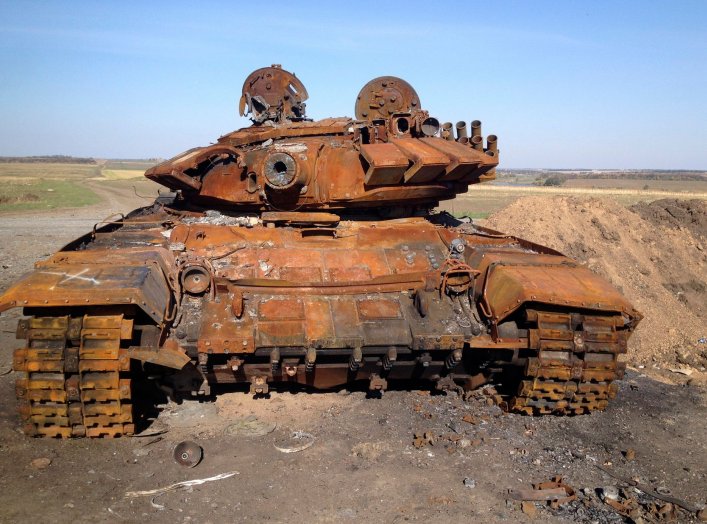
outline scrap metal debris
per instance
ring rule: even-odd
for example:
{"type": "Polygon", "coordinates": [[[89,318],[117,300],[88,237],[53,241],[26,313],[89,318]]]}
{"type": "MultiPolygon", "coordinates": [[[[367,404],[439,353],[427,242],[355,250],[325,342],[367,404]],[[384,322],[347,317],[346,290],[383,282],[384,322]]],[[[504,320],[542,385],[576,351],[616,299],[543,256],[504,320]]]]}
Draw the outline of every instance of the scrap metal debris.
{"type": "Polygon", "coordinates": [[[204,224],[217,225],[232,226],[253,227],[263,222],[257,216],[233,216],[225,215],[215,210],[208,210],[204,212],[204,216],[188,217],[183,218],[182,221],[187,224],[204,224]]]}
{"type": "Polygon", "coordinates": [[[598,501],[592,496],[596,492],[599,501],[612,511],[632,522],[672,522],[685,519],[685,514],[680,515],[679,504],[668,501],[653,501],[645,499],[647,495],[655,496],[635,487],[621,488],[609,485],[593,490],[586,488],[579,491],[580,500],[573,488],[564,483],[561,477],[557,476],[550,481],[532,485],[534,489],[509,490],[509,499],[521,502],[520,510],[531,518],[536,518],[539,507],[538,503],[545,503],[556,516],[585,515],[587,510],[596,505],[598,501]]]}
{"type": "Polygon", "coordinates": [[[142,447],[144,448],[151,445],[159,442],[163,440],[164,439],[162,436],[158,436],[146,442],[142,447]]]}
{"type": "Polygon", "coordinates": [[[546,501],[551,508],[555,509],[564,504],[574,501],[577,497],[573,488],[564,483],[561,476],[555,476],[550,481],[534,484],[532,489],[512,490],[508,492],[510,498],[519,501],[546,501]]]}
{"type": "Polygon", "coordinates": [[[671,503],[658,503],[654,502],[646,503],[641,503],[638,498],[631,496],[624,492],[624,497],[616,499],[608,498],[604,498],[603,502],[613,510],[620,515],[628,518],[635,522],[640,522],[645,519],[651,521],[665,521],[669,522],[676,521],[679,516],[677,506],[671,503]]]}
{"type": "Polygon", "coordinates": [[[173,491],[203,484],[209,482],[225,479],[239,474],[238,470],[230,472],[224,473],[215,476],[202,479],[196,479],[175,483],[168,486],[151,490],[135,491],[126,492],[125,497],[129,498],[133,498],[145,496],[154,496],[173,491]]]}
{"type": "Polygon", "coordinates": [[[647,495],[659,500],[676,505],[692,513],[697,514],[700,509],[694,505],[687,502],[666,494],[662,494],[648,486],[642,484],[632,479],[625,478],[602,466],[596,465],[597,468],[612,477],[628,485],[636,488],[647,495]]]}

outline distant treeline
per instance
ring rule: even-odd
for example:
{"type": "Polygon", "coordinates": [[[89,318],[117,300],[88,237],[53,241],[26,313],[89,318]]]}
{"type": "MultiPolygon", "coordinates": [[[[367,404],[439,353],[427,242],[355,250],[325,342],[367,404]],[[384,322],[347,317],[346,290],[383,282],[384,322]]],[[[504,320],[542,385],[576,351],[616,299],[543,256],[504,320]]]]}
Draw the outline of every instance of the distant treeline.
{"type": "Polygon", "coordinates": [[[561,180],[576,179],[621,179],[644,180],[667,180],[690,181],[707,181],[707,172],[703,171],[689,170],[618,170],[614,171],[608,170],[575,170],[541,169],[534,170],[524,169],[506,169],[498,172],[502,176],[531,176],[543,178],[549,178],[561,180]]]}
{"type": "Polygon", "coordinates": [[[557,174],[567,179],[580,179],[584,178],[599,179],[618,179],[651,180],[707,181],[707,173],[701,172],[681,172],[677,171],[673,172],[669,171],[648,171],[644,172],[633,172],[629,173],[621,172],[608,173],[608,172],[581,174],[569,173],[557,174]]]}
{"type": "Polygon", "coordinates": [[[93,165],[97,164],[96,160],[92,158],[86,158],[61,155],[49,155],[45,156],[36,156],[14,157],[0,157],[0,163],[55,163],[78,164],[89,164],[93,165]]]}

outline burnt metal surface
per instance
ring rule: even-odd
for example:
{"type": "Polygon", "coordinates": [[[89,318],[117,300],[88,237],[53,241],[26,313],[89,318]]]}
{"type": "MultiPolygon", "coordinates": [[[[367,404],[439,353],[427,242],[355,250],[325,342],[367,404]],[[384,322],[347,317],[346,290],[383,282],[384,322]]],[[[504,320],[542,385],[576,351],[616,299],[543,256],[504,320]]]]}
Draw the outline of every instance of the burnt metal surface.
{"type": "Polygon", "coordinates": [[[411,113],[421,107],[418,95],[412,86],[404,80],[393,76],[385,76],[373,79],[362,88],[357,97],[355,109],[356,118],[363,120],[388,119],[396,114],[405,113],[411,113]]]}
{"type": "Polygon", "coordinates": [[[151,377],[173,396],[209,397],[215,384],[241,384],[256,396],[290,384],[323,389],[355,384],[377,394],[402,383],[445,390],[497,382],[505,409],[527,414],[578,414],[604,408],[617,391],[615,381],[623,376],[624,364],[618,360],[641,316],[610,283],[550,248],[461,221],[430,209],[475,184],[493,178],[499,151],[496,135],[483,138],[479,121],[441,124],[421,108],[418,96],[409,84],[395,77],[380,77],[365,85],[356,102],[356,118],[331,118],[315,122],[305,119],[306,89],[295,76],[277,66],[256,70],[244,83],[241,112],[250,114],[254,125],[223,136],[216,144],[191,150],[148,170],[145,175],[176,192],[119,220],[108,220],[47,259],[0,296],[0,311],[22,306],[26,317],[18,324],[17,337],[25,342],[14,354],[20,414],[28,435],[60,437],[119,436],[133,433],[140,420],[133,403],[136,381],[151,377]]]}
{"type": "Polygon", "coordinates": [[[201,461],[203,457],[203,449],[199,445],[192,441],[182,441],[176,445],[173,451],[173,458],[180,465],[191,468],[196,467],[201,461]]]}
{"type": "Polygon", "coordinates": [[[248,76],[243,85],[242,94],[239,104],[239,112],[241,116],[251,115],[253,122],[261,123],[267,121],[279,121],[305,119],[305,106],[304,102],[308,97],[305,87],[295,75],[282,69],[278,64],[270,67],[262,68],[255,71],[248,76]]]}

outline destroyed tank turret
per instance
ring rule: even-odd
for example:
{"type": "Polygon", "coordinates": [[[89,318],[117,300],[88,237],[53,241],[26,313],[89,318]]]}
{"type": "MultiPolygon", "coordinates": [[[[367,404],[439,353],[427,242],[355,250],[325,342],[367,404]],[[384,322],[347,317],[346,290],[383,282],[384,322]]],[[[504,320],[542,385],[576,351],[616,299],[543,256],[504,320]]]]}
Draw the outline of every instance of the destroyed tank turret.
{"type": "Polygon", "coordinates": [[[397,77],[380,77],[365,85],[355,101],[355,118],[307,119],[305,110],[306,88],[294,75],[275,65],[252,72],[243,87],[239,113],[250,116],[254,125],[225,135],[212,145],[191,150],[148,170],[145,175],[173,192],[121,219],[101,221],[93,230],[40,263],[0,297],[0,311],[20,307],[25,311],[16,333],[25,344],[14,353],[19,409],[27,434],[51,436],[116,436],[133,433],[138,422],[138,385],[149,376],[175,397],[210,397],[216,385],[242,384],[255,396],[293,384],[311,388],[364,387],[377,394],[397,384],[443,390],[498,384],[498,401],[509,411],[527,414],[579,414],[605,408],[615,393],[625,365],[617,360],[641,316],[608,282],[557,251],[430,210],[474,185],[494,178],[499,157],[496,136],[482,137],[480,121],[441,124],[424,110],[414,88],[397,77]]]}

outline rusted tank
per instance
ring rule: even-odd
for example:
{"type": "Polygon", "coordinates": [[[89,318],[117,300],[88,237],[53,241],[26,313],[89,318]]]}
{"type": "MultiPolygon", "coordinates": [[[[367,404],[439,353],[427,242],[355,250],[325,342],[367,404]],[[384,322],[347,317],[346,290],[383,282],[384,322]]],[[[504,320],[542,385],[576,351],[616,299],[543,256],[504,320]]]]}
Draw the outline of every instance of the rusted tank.
{"type": "Polygon", "coordinates": [[[145,176],[173,190],[171,194],[118,220],[105,221],[39,264],[0,297],[0,311],[21,307],[25,314],[16,331],[25,344],[14,352],[19,410],[28,435],[60,437],[119,436],[136,432],[138,383],[150,376],[176,397],[210,397],[215,385],[242,384],[255,396],[294,384],[313,388],[362,387],[378,393],[397,384],[444,390],[498,383],[503,405],[510,411],[527,414],[579,414],[603,409],[615,394],[625,366],[617,360],[641,316],[611,284],[557,251],[430,210],[475,184],[494,179],[499,152],[495,135],[483,138],[480,121],[441,124],[424,110],[415,90],[399,77],[380,77],[364,85],[355,103],[355,118],[307,119],[307,90],[297,77],[276,65],[254,71],[244,83],[239,112],[252,118],[253,125],[220,137],[215,144],[191,150],[149,169],[145,176]]]}

